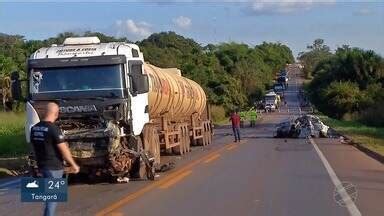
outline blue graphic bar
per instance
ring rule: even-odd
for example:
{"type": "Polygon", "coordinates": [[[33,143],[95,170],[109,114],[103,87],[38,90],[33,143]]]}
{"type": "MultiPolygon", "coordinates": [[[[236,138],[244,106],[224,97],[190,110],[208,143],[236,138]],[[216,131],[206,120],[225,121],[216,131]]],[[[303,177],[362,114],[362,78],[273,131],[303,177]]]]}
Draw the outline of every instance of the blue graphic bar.
{"type": "Polygon", "coordinates": [[[24,202],[66,202],[68,197],[68,183],[66,178],[34,178],[26,177],[21,179],[21,201],[24,202]]]}

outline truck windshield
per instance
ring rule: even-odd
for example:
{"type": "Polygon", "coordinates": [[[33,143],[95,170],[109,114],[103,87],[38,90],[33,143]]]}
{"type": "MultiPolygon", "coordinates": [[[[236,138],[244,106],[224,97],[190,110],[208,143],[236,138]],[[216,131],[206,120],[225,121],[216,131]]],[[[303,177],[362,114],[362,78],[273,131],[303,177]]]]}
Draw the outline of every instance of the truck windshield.
{"type": "Polygon", "coordinates": [[[122,65],[105,65],[101,66],[96,66],[69,67],[59,68],[52,68],[32,69],[30,80],[30,93],[42,93],[56,92],[77,91],[102,90],[114,90],[123,88],[122,75],[122,65]]]}

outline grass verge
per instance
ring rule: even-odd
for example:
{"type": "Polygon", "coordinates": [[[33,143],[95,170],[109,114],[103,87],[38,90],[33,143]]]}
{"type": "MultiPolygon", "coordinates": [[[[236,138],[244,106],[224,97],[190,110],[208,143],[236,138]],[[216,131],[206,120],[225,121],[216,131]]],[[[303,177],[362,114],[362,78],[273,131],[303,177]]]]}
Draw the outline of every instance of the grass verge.
{"type": "Polygon", "coordinates": [[[221,126],[230,124],[229,119],[228,121],[229,117],[228,116],[228,119],[225,119],[214,121],[213,122],[214,125],[221,126]]]}
{"type": "Polygon", "coordinates": [[[0,157],[16,157],[26,155],[28,151],[28,148],[25,140],[24,129],[25,117],[25,113],[13,113],[9,112],[9,113],[0,112],[0,157]]]}
{"type": "Polygon", "coordinates": [[[322,115],[318,115],[321,120],[326,124],[333,128],[337,131],[350,137],[356,142],[384,156],[384,127],[370,127],[355,121],[344,121],[335,119],[322,115]]]}

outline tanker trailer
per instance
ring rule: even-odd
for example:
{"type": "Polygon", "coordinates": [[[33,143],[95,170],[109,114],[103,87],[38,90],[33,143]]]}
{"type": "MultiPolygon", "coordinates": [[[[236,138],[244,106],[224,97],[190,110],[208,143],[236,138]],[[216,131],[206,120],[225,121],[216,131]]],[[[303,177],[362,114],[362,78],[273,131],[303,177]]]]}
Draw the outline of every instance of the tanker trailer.
{"type": "MultiPolygon", "coordinates": [[[[191,144],[197,144],[206,145],[212,143],[212,133],[210,117],[205,94],[203,90],[197,83],[182,76],[180,70],[173,68],[163,69],[144,62],[143,55],[137,45],[121,42],[100,43],[98,37],[79,37],[77,38],[67,38],[62,45],[53,45],[49,47],[41,48],[32,54],[28,61],[29,92],[26,107],[27,114],[26,131],[26,138],[29,143],[30,128],[42,118],[46,101],[55,101],[59,104],[60,112],[57,124],[62,130],[71,151],[82,172],[87,174],[91,177],[106,175],[118,177],[144,178],[153,179],[155,170],[161,163],[161,152],[180,154],[190,151],[191,144]]],[[[30,163],[35,169],[35,164],[31,153],[30,163]]]]}

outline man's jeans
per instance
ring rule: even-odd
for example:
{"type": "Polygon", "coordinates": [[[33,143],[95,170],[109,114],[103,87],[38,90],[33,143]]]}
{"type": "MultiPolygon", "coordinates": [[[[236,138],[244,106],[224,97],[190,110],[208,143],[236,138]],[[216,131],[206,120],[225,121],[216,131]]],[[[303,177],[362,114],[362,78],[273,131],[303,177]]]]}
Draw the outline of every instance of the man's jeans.
{"type": "MultiPolygon", "coordinates": [[[[63,174],[63,170],[54,170],[44,169],[42,170],[44,178],[62,178],[63,174]]],[[[55,211],[57,204],[57,202],[46,202],[45,206],[44,215],[45,216],[53,216],[55,215],[55,211]]]]}
{"type": "Polygon", "coordinates": [[[234,135],[235,137],[235,141],[240,141],[240,127],[238,126],[232,126],[234,135]]]}

